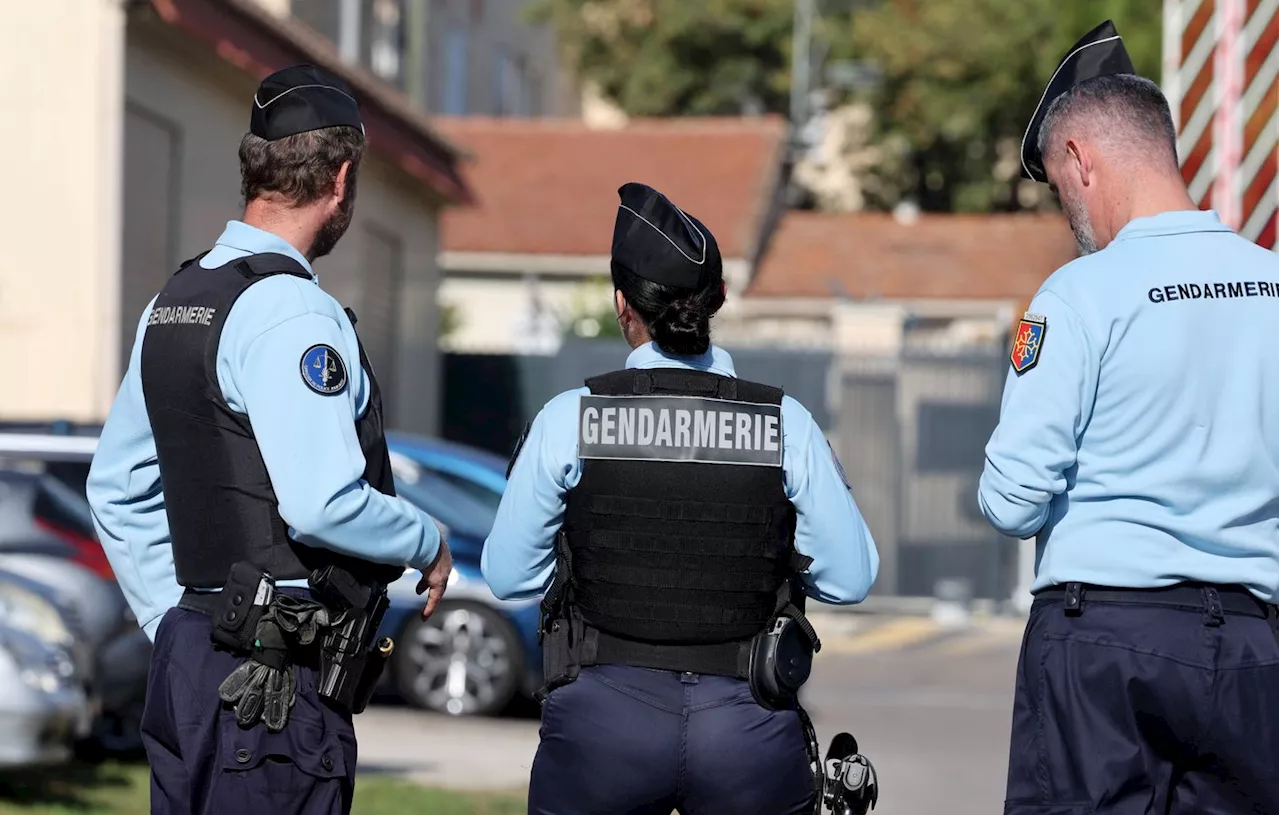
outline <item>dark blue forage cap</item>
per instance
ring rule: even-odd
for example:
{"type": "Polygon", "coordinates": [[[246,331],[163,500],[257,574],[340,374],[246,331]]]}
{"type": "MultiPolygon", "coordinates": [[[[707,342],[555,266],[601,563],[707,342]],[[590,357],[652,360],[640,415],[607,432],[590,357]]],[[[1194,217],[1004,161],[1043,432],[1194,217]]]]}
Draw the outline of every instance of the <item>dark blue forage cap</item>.
{"type": "Polygon", "coordinates": [[[347,126],[364,131],[357,102],[349,86],[337,76],[318,66],[302,64],[277,71],[264,79],[255,94],[251,116],[250,130],[254,135],[269,141],[321,128],[347,126]]]}
{"type": "Polygon", "coordinates": [[[685,289],[699,289],[708,278],[709,270],[717,268],[722,260],[714,237],[701,222],[677,207],[663,195],[647,185],[631,182],[618,189],[620,200],[615,223],[612,245],[612,261],[637,276],[662,285],[685,289]]]}
{"type": "Polygon", "coordinates": [[[1111,75],[1136,73],[1121,38],[1111,21],[1107,20],[1080,39],[1061,61],[1051,78],[1033,114],[1022,141],[1021,152],[1023,177],[1047,183],[1041,156],[1037,146],[1040,130],[1047,110],[1056,99],[1074,87],[1088,80],[1111,75]]]}

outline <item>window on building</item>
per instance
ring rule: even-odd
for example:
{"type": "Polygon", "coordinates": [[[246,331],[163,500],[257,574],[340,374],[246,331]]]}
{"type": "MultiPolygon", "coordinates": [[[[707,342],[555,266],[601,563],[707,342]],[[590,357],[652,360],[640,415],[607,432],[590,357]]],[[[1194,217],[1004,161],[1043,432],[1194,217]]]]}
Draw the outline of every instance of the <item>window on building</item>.
{"type": "Polygon", "coordinates": [[[290,12],[293,18],[306,24],[336,44],[340,37],[340,0],[292,0],[290,7],[290,12]]]}
{"type": "Polygon", "coordinates": [[[494,54],[493,71],[494,89],[493,94],[494,116],[531,116],[529,74],[526,57],[519,55],[514,55],[506,51],[500,50],[494,54]]]}
{"type": "Polygon", "coordinates": [[[468,64],[469,34],[466,26],[454,25],[446,31],[442,53],[442,68],[440,73],[443,84],[442,103],[442,114],[461,116],[469,113],[468,98],[468,64]]]}
{"type": "Polygon", "coordinates": [[[374,74],[400,89],[404,86],[405,49],[404,0],[375,0],[367,4],[369,38],[367,48],[368,65],[374,74]]]}
{"type": "Polygon", "coordinates": [[[526,104],[525,115],[533,117],[541,116],[543,109],[543,81],[541,73],[531,65],[526,65],[525,74],[525,92],[526,104]]]}

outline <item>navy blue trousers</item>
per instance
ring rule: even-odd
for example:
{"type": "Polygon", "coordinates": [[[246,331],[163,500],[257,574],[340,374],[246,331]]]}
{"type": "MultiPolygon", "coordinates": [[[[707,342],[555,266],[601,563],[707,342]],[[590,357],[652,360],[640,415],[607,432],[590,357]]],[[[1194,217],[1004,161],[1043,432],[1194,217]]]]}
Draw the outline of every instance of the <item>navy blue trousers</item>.
{"type": "Polygon", "coordinates": [[[235,721],[234,712],[220,701],[217,687],[243,661],[227,652],[215,650],[210,640],[211,619],[196,612],[174,609],[167,613],[158,629],[151,665],[141,732],[151,768],[151,812],[155,815],[243,815],[261,812],[282,815],[346,815],[351,809],[356,763],[356,743],[351,717],[324,704],[317,695],[315,671],[308,668],[295,668],[297,696],[286,727],[279,733],[269,733],[261,723],[244,730],[235,721]]]}
{"type": "Polygon", "coordinates": [[[1202,610],[1089,602],[1087,589],[1079,616],[1066,615],[1062,600],[1037,599],[1033,605],[1018,666],[1005,815],[1236,815],[1278,812],[1278,681],[1277,638],[1269,620],[1230,613],[1216,619],[1202,610]]]}
{"type": "Polygon", "coordinates": [[[622,666],[595,666],[584,668],[577,680],[552,692],[543,706],[540,744],[532,768],[528,812],[532,815],[669,815],[674,809],[686,815],[796,815],[813,812],[812,783],[803,728],[797,711],[769,711],[756,703],[746,682],[718,676],[683,674],[622,666]]]}

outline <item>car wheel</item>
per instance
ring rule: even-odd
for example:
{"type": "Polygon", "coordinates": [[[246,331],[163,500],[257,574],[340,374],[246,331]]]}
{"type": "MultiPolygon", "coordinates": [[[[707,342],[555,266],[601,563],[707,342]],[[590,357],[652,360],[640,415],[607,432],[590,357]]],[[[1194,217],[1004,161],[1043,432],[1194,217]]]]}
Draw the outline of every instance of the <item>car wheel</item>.
{"type": "Polygon", "coordinates": [[[518,638],[511,625],[497,612],[480,604],[445,600],[427,621],[415,617],[407,624],[396,647],[392,661],[392,669],[397,690],[405,701],[417,707],[456,716],[496,714],[508,704],[515,694],[522,669],[518,638]]]}

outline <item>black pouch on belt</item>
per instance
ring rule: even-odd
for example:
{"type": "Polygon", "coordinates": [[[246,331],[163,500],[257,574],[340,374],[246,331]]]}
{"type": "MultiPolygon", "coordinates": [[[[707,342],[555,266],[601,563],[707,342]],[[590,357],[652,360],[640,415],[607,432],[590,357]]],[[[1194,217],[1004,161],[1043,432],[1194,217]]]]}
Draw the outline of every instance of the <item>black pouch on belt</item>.
{"type": "Polygon", "coordinates": [[[274,592],[274,580],[260,569],[244,561],[233,564],[226,583],[219,597],[219,603],[216,612],[212,617],[211,639],[218,645],[231,650],[240,652],[252,650],[258,623],[274,592]]]}
{"type": "MultiPolygon", "coordinates": [[[[821,644],[814,629],[805,617],[802,609],[793,602],[793,582],[789,579],[780,586],[775,614],[768,627],[752,639],[749,647],[748,682],[756,702],[770,710],[788,709],[796,705],[798,692],[810,676],[814,653],[821,649],[821,644]]],[[[812,562],[809,557],[794,554],[792,568],[795,573],[804,572],[812,562]]]]}
{"type": "Polygon", "coordinates": [[[778,616],[767,629],[751,641],[748,680],[754,699],[762,706],[771,710],[788,709],[794,705],[800,689],[810,676],[816,639],[811,639],[800,622],[788,616],[778,616]]]}

